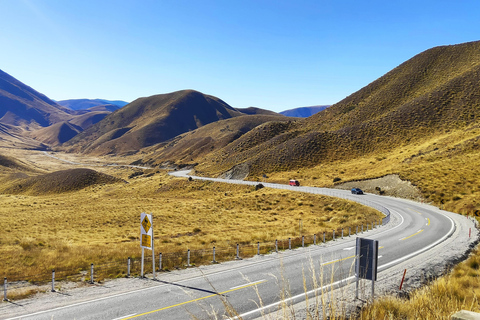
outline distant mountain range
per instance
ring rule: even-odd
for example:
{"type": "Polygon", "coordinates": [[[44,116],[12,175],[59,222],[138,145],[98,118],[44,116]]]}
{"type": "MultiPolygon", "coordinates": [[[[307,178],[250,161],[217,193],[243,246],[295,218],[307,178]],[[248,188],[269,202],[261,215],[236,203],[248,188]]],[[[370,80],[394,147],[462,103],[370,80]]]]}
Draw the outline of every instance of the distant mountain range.
{"type": "Polygon", "coordinates": [[[279,113],[281,114],[290,117],[294,117],[305,118],[309,117],[319,112],[324,110],[330,106],[331,105],[320,105],[318,106],[302,107],[286,110],[279,113]]]}
{"type": "MultiPolygon", "coordinates": [[[[71,99],[67,100],[61,100],[56,102],[62,106],[63,106],[72,110],[85,110],[92,109],[96,107],[103,106],[110,106],[104,109],[112,112],[128,104],[128,102],[117,100],[93,99],[71,99]]],[[[100,111],[97,108],[96,111],[100,111]]]]}
{"type": "MultiPolygon", "coordinates": [[[[140,149],[164,142],[186,132],[192,131],[211,123],[236,117],[244,116],[247,114],[230,106],[219,98],[201,93],[193,90],[183,90],[171,93],[157,95],[145,98],[140,98],[111,114],[101,121],[93,125],[64,144],[72,150],[95,153],[95,154],[124,153],[136,152],[140,149]]],[[[257,108],[247,109],[248,114],[254,115],[275,113],[257,108]]]]}

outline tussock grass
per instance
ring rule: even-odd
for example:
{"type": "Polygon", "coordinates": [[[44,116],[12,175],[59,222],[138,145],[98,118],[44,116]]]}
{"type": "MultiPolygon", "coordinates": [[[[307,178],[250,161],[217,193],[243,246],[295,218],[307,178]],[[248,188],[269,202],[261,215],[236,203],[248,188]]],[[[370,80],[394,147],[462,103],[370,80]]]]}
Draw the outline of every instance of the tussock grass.
{"type": "Polygon", "coordinates": [[[451,273],[434,281],[428,285],[411,293],[409,299],[404,299],[391,296],[377,299],[375,303],[365,307],[359,317],[361,319],[450,319],[451,315],[460,310],[467,310],[475,312],[480,312],[480,252],[478,248],[469,259],[456,266],[451,273]]]}

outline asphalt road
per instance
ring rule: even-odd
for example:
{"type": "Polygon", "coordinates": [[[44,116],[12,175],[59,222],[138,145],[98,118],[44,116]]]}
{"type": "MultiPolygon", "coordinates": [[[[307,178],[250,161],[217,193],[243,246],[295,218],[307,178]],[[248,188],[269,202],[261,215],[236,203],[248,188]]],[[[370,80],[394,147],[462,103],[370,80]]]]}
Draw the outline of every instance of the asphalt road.
{"type": "MultiPolygon", "coordinates": [[[[282,301],[290,303],[305,300],[305,291],[311,296],[320,290],[328,290],[329,286],[341,286],[353,282],[355,235],[329,243],[260,256],[240,262],[227,262],[228,268],[197,268],[187,270],[186,276],[176,281],[170,281],[161,274],[157,274],[158,285],[151,287],[96,300],[86,301],[49,310],[48,306],[35,313],[14,317],[10,319],[165,319],[187,319],[234,318],[238,316],[244,319],[254,319],[265,313],[278,310],[282,301]],[[312,273],[316,274],[317,284],[312,279],[312,273]]],[[[336,196],[360,202],[383,210],[388,209],[392,217],[392,221],[373,230],[366,231],[358,236],[379,241],[379,272],[388,272],[388,268],[400,262],[410,258],[440,243],[455,230],[455,221],[431,207],[411,201],[368,194],[362,195],[353,195],[348,191],[306,187],[296,187],[264,183],[264,187],[271,187],[336,196]]],[[[229,181],[229,183],[256,184],[255,182],[239,181],[229,181]]],[[[178,176],[186,176],[186,172],[174,172],[178,176]]],[[[224,182],[220,179],[207,179],[224,182]]]]}

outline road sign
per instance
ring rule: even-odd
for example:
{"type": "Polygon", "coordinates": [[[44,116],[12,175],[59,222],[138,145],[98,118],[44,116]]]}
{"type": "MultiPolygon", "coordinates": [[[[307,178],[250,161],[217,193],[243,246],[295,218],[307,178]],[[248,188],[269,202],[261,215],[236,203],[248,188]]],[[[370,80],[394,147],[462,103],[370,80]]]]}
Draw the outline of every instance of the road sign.
{"type": "Polygon", "coordinates": [[[356,266],[356,272],[358,276],[363,279],[372,280],[377,281],[378,249],[378,241],[374,240],[367,239],[361,238],[357,238],[357,246],[356,250],[357,255],[356,266]]]}
{"type": "Polygon", "coordinates": [[[359,279],[367,279],[372,281],[372,302],[374,298],[374,284],[377,279],[378,251],[378,241],[374,240],[361,238],[356,238],[356,259],[355,263],[356,281],[356,297],[358,300],[359,284],[359,279]]]}
{"type": "Polygon", "coordinates": [[[152,218],[151,214],[141,213],[140,222],[141,220],[140,235],[140,245],[143,249],[144,248],[152,250],[153,229],[152,226],[152,218]]]}

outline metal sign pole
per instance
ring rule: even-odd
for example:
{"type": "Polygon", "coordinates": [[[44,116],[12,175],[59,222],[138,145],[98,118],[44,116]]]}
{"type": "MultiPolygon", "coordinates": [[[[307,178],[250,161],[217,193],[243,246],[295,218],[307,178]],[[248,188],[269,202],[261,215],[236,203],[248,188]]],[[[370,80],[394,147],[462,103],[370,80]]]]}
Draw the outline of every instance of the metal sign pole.
{"type": "Polygon", "coordinates": [[[374,286],[376,278],[376,273],[377,265],[376,267],[377,259],[377,246],[378,241],[374,241],[373,244],[373,248],[372,267],[372,303],[374,300],[374,286]]]}
{"type": "Polygon", "coordinates": [[[144,249],[142,246],[142,250],[141,265],[141,278],[145,277],[144,276],[144,249]]]}
{"type": "Polygon", "coordinates": [[[356,284],[356,290],[355,299],[358,299],[359,285],[359,279],[360,265],[359,258],[360,260],[359,254],[360,256],[360,238],[357,237],[356,242],[356,257],[355,255],[356,262],[355,266],[356,284]]]}
{"type": "Polygon", "coordinates": [[[154,240],[153,223],[153,213],[151,213],[151,220],[152,226],[151,224],[152,232],[152,239],[151,243],[152,251],[152,265],[153,277],[154,281],[156,279],[155,272],[155,261],[154,244],[154,240]]]}

